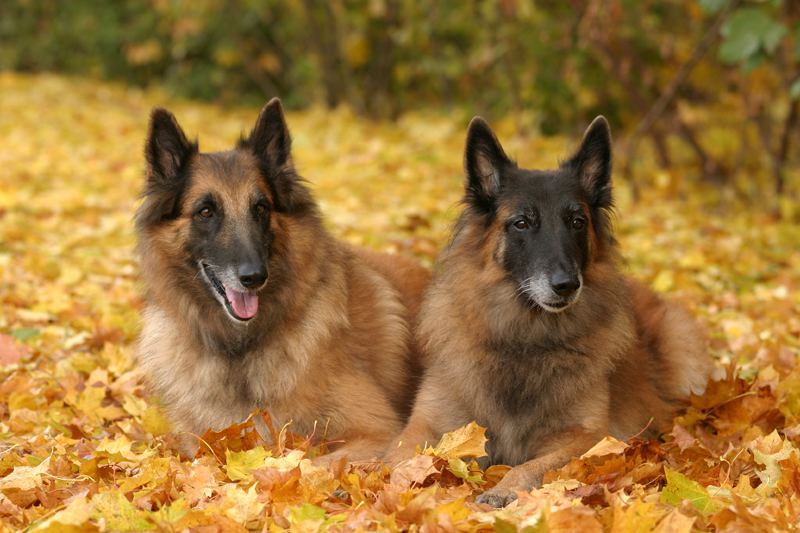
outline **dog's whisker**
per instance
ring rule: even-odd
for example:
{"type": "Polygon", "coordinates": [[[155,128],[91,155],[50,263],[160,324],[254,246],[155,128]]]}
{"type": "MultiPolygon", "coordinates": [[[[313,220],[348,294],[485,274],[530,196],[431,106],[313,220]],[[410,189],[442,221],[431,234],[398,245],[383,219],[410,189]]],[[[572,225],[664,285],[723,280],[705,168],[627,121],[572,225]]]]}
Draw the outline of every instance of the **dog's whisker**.
{"type": "Polygon", "coordinates": [[[515,292],[515,296],[522,296],[528,293],[533,282],[535,276],[531,276],[526,279],[516,288],[515,292]]]}

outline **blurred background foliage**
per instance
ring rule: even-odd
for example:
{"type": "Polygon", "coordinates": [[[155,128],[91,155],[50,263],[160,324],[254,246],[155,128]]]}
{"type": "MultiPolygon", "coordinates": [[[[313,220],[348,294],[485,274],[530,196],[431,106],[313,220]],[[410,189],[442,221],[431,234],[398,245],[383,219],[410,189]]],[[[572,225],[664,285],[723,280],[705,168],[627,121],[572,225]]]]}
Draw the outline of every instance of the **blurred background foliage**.
{"type": "Polygon", "coordinates": [[[294,110],[320,103],[332,108],[345,104],[367,118],[394,119],[408,110],[431,109],[466,117],[478,113],[493,119],[511,117],[519,131],[548,135],[579,132],[597,114],[606,114],[617,131],[620,170],[632,179],[635,193],[657,180],[667,181],[680,194],[687,179],[720,189],[719,203],[742,199],[791,218],[797,217],[800,80],[800,3],[796,0],[501,0],[489,1],[467,0],[127,0],[119,3],[102,0],[4,0],[0,6],[0,69],[28,72],[53,71],[116,80],[137,86],[164,85],[176,95],[234,105],[258,104],[277,94],[294,110]],[[663,172],[657,176],[636,174],[641,157],[654,158],[663,172]]]}

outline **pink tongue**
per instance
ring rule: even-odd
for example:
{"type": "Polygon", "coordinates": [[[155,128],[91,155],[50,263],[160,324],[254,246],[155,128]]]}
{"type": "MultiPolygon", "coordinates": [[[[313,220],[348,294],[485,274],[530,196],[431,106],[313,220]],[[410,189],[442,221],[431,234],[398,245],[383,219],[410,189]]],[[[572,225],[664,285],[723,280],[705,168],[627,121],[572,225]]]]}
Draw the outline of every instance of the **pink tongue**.
{"type": "Polygon", "coordinates": [[[226,297],[231,304],[234,312],[239,318],[245,319],[249,319],[256,315],[258,307],[258,297],[256,293],[240,292],[225,287],[226,297]]]}

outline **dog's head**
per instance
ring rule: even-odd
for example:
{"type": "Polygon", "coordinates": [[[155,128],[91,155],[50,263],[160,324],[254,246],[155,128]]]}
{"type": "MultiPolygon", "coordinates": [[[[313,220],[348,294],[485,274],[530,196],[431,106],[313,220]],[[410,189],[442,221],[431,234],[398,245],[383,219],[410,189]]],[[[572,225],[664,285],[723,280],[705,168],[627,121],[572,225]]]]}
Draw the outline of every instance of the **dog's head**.
{"type": "Polygon", "coordinates": [[[294,171],[290,153],[291,140],[279,99],[273,99],[263,108],[250,135],[240,140],[235,149],[217,153],[200,153],[196,142],[190,142],[172,114],[163,108],[152,112],[145,150],[147,165],[144,201],[137,214],[137,224],[144,253],[154,256],[159,266],[159,275],[171,276],[171,285],[188,294],[201,309],[224,313],[236,324],[246,323],[258,316],[260,295],[268,293],[273,270],[281,267],[275,244],[281,217],[298,217],[315,210],[309,191],[294,171]]]}
{"type": "Polygon", "coordinates": [[[557,169],[545,171],[522,169],[506,155],[497,138],[484,120],[476,116],[469,125],[465,156],[466,184],[466,202],[470,209],[485,225],[501,233],[493,256],[516,286],[517,294],[536,307],[554,313],[562,312],[579,299],[588,266],[613,240],[610,230],[609,212],[612,206],[611,181],[611,142],[608,122],[602,117],[596,118],[585,132],[581,145],[575,153],[557,169]]]}

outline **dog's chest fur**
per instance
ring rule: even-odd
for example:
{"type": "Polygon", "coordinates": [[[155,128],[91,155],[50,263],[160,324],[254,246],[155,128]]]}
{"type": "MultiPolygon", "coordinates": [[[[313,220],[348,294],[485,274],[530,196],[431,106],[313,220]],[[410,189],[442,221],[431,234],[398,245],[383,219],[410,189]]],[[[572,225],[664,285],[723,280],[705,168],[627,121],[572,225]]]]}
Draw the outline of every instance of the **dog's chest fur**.
{"type": "Polygon", "coordinates": [[[605,378],[599,368],[592,368],[592,358],[582,351],[565,347],[546,347],[536,344],[511,341],[492,342],[487,346],[486,355],[478,374],[485,381],[481,384],[485,391],[484,400],[476,405],[479,419],[484,419],[490,433],[488,450],[493,463],[518,464],[531,457],[538,441],[571,424],[570,410],[574,405],[576,395],[580,395],[595,382],[605,378]]]}
{"type": "Polygon", "coordinates": [[[490,434],[488,449],[492,463],[519,464],[534,456],[551,436],[574,429],[597,429],[607,422],[609,376],[616,364],[630,348],[634,338],[629,315],[610,308],[600,319],[592,320],[583,315],[580,304],[575,310],[576,316],[549,317],[542,321],[534,321],[526,327],[514,327],[479,340],[474,338],[471,349],[469,378],[481,392],[471,399],[477,420],[487,426],[490,434]],[[596,427],[586,427],[587,423],[596,427]]]}
{"type": "Polygon", "coordinates": [[[161,397],[178,429],[196,432],[210,428],[218,430],[244,419],[256,408],[269,409],[277,424],[293,419],[301,425],[305,414],[289,412],[285,407],[287,399],[298,393],[299,379],[305,372],[311,360],[310,353],[314,348],[289,334],[279,342],[270,343],[238,358],[232,358],[219,354],[204,352],[204,346],[187,337],[176,334],[176,324],[159,308],[152,306],[145,311],[143,333],[139,351],[139,362],[149,380],[149,384],[161,397]]]}

